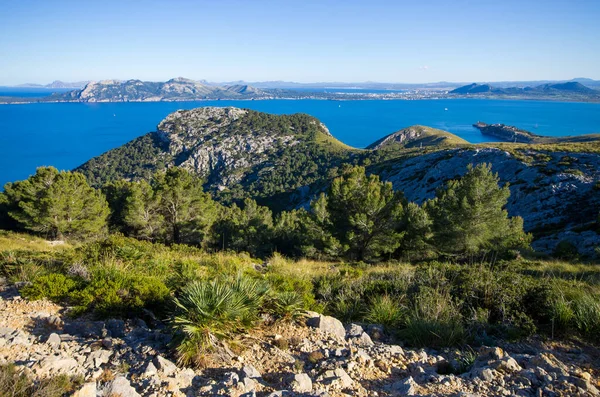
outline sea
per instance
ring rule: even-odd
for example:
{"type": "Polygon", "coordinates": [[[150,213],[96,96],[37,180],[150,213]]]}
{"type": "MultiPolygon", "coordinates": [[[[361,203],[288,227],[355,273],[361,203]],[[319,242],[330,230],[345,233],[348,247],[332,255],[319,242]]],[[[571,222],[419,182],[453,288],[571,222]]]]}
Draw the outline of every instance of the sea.
{"type": "MultiPolygon", "coordinates": [[[[54,166],[60,169],[70,170],[94,157],[155,129],[163,118],[175,110],[209,106],[233,106],[277,114],[307,113],[320,119],[337,139],[353,147],[362,148],[386,135],[412,125],[419,124],[449,131],[473,143],[478,143],[493,140],[480,134],[472,125],[478,121],[511,125],[543,135],[554,136],[571,136],[600,132],[600,104],[594,103],[466,99],[436,100],[282,100],[228,100],[212,101],[131,103],[45,103],[0,105],[0,188],[7,182],[25,179],[40,166],[54,166]]],[[[0,87],[0,96],[30,96],[44,96],[56,91],[45,89],[0,87]]]]}

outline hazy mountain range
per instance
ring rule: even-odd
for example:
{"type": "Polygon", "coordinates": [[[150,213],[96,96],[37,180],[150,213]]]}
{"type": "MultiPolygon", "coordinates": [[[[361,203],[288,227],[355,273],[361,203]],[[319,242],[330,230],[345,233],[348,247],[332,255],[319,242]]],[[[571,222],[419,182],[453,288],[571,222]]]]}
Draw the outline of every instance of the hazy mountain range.
{"type": "MultiPolygon", "coordinates": [[[[381,90],[400,89],[417,89],[421,88],[432,89],[448,89],[460,87],[469,84],[469,82],[449,82],[445,81],[429,83],[400,83],[378,82],[367,81],[365,82],[321,82],[303,83],[287,81],[263,81],[249,82],[242,80],[223,82],[211,82],[204,80],[198,80],[198,83],[211,86],[220,86],[247,85],[263,89],[277,88],[282,89],[317,89],[338,88],[383,89],[381,90]]],[[[534,86],[538,86],[546,84],[555,84],[569,82],[577,82],[593,88],[600,88],[600,80],[596,80],[582,77],[569,80],[549,80],[515,81],[479,82],[479,84],[488,84],[494,87],[501,88],[534,86]]],[[[82,88],[90,81],[70,82],[65,82],[57,80],[49,84],[42,84],[28,83],[19,85],[16,87],[47,88],[82,88]]]]}

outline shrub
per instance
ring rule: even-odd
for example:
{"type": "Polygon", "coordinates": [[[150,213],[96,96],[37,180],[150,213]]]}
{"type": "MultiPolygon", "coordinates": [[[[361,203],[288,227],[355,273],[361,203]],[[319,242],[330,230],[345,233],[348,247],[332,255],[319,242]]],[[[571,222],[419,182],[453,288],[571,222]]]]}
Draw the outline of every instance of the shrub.
{"type": "Polygon", "coordinates": [[[20,373],[14,365],[5,365],[0,367],[0,396],[5,397],[61,397],[75,390],[84,380],[80,377],[73,377],[66,375],[60,375],[52,378],[48,378],[35,382],[28,378],[24,373],[20,373]]]}
{"type": "Polygon", "coordinates": [[[600,340],[600,300],[596,297],[588,293],[581,293],[573,299],[572,305],[573,315],[573,321],[575,329],[580,332],[583,336],[593,340],[600,340]]]}
{"type": "Polygon", "coordinates": [[[429,287],[423,287],[414,298],[414,303],[408,314],[404,329],[400,333],[411,345],[418,346],[437,347],[452,346],[464,342],[465,338],[465,332],[462,322],[462,317],[458,309],[458,305],[454,302],[448,292],[443,291],[429,287]]]}
{"type": "Polygon", "coordinates": [[[284,291],[275,295],[269,302],[270,310],[276,317],[286,320],[293,320],[299,318],[304,311],[304,307],[305,303],[303,297],[298,293],[291,291],[284,291]]]}
{"type": "Polygon", "coordinates": [[[35,300],[46,298],[55,302],[59,302],[67,296],[76,286],[76,282],[72,279],[60,273],[49,273],[51,274],[41,275],[35,278],[31,284],[27,285],[21,289],[21,294],[28,299],[35,300]]]}
{"type": "Polygon", "coordinates": [[[261,282],[239,274],[234,280],[222,278],[211,281],[194,281],[184,288],[180,296],[174,299],[175,309],[171,321],[172,326],[177,334],[179,361],[184,364],[191,364],[204,352],[217,346],[218,339],[229,337],[236,332],[242,331],[252,326],[258,318],[259,309],[268,290],[267,286],[261,282]]]}
{"type": "Polygon", "coordinates": [[[97,272],[89,283],[82,288],[72,291],[69,295],[70,302],[75,306],[74,313],[79,314],[86,312],[93,312],[100,317],[117,316],[129,316],[138,314],[144,308],[163,313],[170,294],[168,289],[162,281],[154,277],[137,275],[128,275],[121,273],[97,272]]]}
{"type": "Polygon", "coordinates": [[[577,258],[579,254],[576,246],[572,243],[566,240],[561,240],[557,245],[554,250],[553,255],[557,258],[567,260],[572,260],[577,258]]]}
{"type": "Polygon", "coordinates": [[[405,309],[400,298],[387,295],[383,295],[379,296],[375,296],[369,304],[365,318],[365,320],[371,323],[381,324],[388,328],[392,328],[397,326],[403,318],[405,309]]]}

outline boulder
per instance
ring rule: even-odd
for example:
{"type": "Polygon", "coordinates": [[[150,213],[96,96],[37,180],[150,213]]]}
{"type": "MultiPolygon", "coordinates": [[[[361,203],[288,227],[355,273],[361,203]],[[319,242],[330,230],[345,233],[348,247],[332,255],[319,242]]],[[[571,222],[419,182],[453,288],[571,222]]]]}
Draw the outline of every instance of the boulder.
{"type": "Polygon", "coordinates": [[[71,375],[83,372],[74,358],[57,356],[49,356],[44,359],[37,364],[34,368],[36,372],[39,376],[45,377],[49,377],[54,375],[65,374],[71,375]]]}
{"type": "Polygon", "coordinates": [[[305,372],[300,374],[295,374],[292,382],[291,383],[291,388],[294,392],[303,393],[310,392],[312,389],[312,381],[309,376],[305,372]]]}
{"type": "Polygon", "coordinates": [[[342,323],[337,319],[333,317],[327,316],[312,312],[309,312],[310,317],[306,320],[306,324],[309,326],[331,334],[336,336],[341,339],[344,339],[346,335],[346,331],[342,323]]]}
{"type": "Polygon", "coordinates": [[[392,395],[399,396],[411,396],[416,394],[418,385],[411,376],[405,379],[394,383],[390,386],[390,391],[392,395]]]}
{"type": "Polygon", "coordinates": [[[73,397],[96,397],[97,393],[96,384],[96,382],[89,382],[87,383],[86,383],[78,390],[71,396],[73,397]]]}
{"type": "Polygon", "coordinates": [[[353,381],[347,373],[341,368],[338,368],[334,370],[328,370],[316,380],[325,384],[335,385],[342,389],[349,388],[353,385],[353,381]]]}
{"type": "Polygon", "coordinates": [[[53,334],[50,334],[46,341],[46,345],[47,344],[53,348],[56,349],[60,346],[61,342],[61,339],[59,335],[55,333],[51,333],[53,334]]]}
{"type": "Polygon", "coordinates": [[[254,366],[250,365],[247,365],[242,368],[242,372],[244,376],[253,379],[257,379],[263,377],[260,373],[254,366]]]}
{"type": "Polygon", "coordinates": [[[174,374],[177,370],[177,366],[174,363],[167,359],[159,355],[158,355],[154,358],[153,362],[156,368],[162,372],[165,376],[170,376],[174,374]]]}
{"type": "Polygon", "coordinates": [[[140,394],[133,388],[128,380],[123,376],[119,376],[112,381],[108,386],[106,395],[112,396],[127,397],[140,397],[140,394]]]}
{"type": "Polygon", "coordinates": [[[101,367],[104,364],[108,363],[113,352],[107,350],[101,349],[102,350],[97,350],[90,353],[87,357],[85,363],[85,367],[92,368],[96,369],[101,367]]]}

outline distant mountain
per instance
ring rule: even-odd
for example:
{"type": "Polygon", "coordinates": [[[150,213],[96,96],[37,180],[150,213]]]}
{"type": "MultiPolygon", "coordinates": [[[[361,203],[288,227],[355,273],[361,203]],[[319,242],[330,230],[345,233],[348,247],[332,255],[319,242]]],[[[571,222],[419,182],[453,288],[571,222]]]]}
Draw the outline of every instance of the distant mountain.
{"type": "Polygon", "coordinates": [[[266,95],[262,90],[246,85],[224,86],[215,86],[180,77],[163,82],[149,82],[138,80],[129,80],[125,81],[109,80],[88,83],[81,89],[59,94],[53,94],[47,101],[107,102],[127,102],[131,101],[140,102],[173,101],[210,99],[238,99],[260,97],[266,95]]]}
{"type": "Polygon", "coordinates": [[[45,85],[41,84],[29,83],[18,85],[15,87],[28,88],[50,88],[48,89],[57,88],[81,88],[85,86],[89,81],[75,82],[63,82],[59,80],[56,80],[51,83],[45,85]]]}
{"type": "Polygon", "coordinates": [[[454,89],[448,93],[452,95],[470,95],[487,96],[524,97],[550,97],[567,98],[572,97],[577,98],[600,99],[600,91],[595,90],[575,81],[555,83],[548,83],[535,86],[515,87],[507,87],[505,88],[495,87],[489,84],[481,84],[473,83],[454,89]]]}
{"type": "Polygon", "coordinates": [[[488,84],[480,84],[474,83],[472,84],[466,85],[450,91],[451,94],[474,94],[492,92],[492,87],[488,84]]]}

